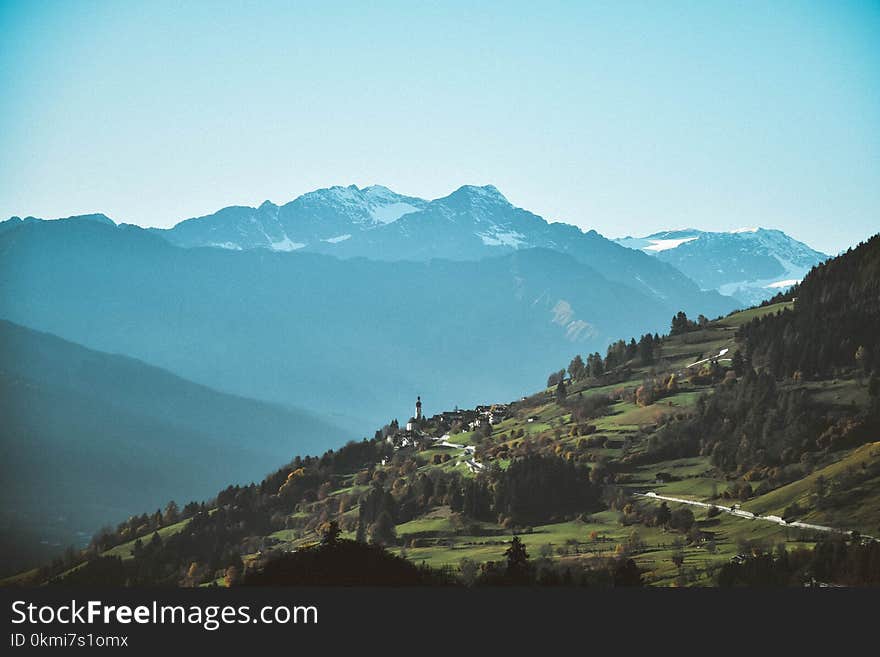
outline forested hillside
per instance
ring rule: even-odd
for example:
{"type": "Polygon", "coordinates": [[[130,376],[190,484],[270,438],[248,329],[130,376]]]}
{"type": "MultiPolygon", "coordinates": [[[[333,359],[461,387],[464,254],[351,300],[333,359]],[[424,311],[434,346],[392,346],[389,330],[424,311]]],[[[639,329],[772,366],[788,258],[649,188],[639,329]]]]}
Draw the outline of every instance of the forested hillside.
{"type": "Polygon", "coordinates": [[[863,377],[874,372],[880,362],[880,264],[880,236],[874,236],[866,242],[812,269],[801,284],[789,293],[798,300],[792,309],[775,316],[765,316],[742,326],[741,333],[745,355],[765,365],[775,377],[789,377],[809,379],[827,377],[840,370],[851,371],[855,366],[863,377]]]}

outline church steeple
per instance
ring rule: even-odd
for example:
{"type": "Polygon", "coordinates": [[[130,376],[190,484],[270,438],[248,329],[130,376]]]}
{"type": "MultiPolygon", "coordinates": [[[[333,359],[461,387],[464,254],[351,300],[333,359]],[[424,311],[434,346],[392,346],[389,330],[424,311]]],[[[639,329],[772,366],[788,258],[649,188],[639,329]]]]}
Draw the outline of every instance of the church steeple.
{"type": "Polygon", "coordinates": [[[415,420],[421,420],[422,416],[422,404],[419,396],[417,396],[415,415],[415,420]]]}

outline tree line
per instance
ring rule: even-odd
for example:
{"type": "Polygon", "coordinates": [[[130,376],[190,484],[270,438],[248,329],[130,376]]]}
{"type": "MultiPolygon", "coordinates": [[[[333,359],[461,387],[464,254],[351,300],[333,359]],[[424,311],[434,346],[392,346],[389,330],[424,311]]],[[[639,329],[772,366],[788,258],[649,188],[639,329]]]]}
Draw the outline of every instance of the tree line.
{"type": "Polygon", "coordinates": [[[880,234],[875,236],[844,254],[814,267],[798,287],[792,308],[754,319],[741,327],[736,335],[744,347],[745,356],[755,363],[768,368],[775,378],[816,379],[842,374],[854,373],[866,379],[876,375],[879,368],[880,328],[880,234]]]}

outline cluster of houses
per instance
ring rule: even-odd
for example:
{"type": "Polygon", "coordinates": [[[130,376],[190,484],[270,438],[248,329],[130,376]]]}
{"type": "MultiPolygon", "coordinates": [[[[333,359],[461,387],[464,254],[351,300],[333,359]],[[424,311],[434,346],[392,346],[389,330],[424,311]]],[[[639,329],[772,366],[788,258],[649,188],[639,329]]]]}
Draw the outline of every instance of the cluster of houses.
{"type": "Polygon", "coordinates": [[[491,426],[499,423],[508,417],[509,409],[509,404],[494,404],[489,406],[477,406],[475,410],[478,415],[476,424],[471,429],[475,428],[484,421],[488,421],[491,426]]]}
{"type": "Polygon", "coordinates": [[[423,437],[415,431],[408,431],[404,430],[388,436],[385,441],[396,450],[411,447],[415,447],[420,448],[424,446],[423,437]]]}
{"type": "Polygon", "coordinates": [[[509,404],[493,404],[491,405],[480,405],[473,409],[456,409],[452,411],[445,411],[431,417],[429,421],[435,426],[446,432],[455,425],[473,431],[485,422],[494,425],[499,423],[509,416],[509,404]]]}
{"type": "Polygon", "coordinates": [[[470,410],[456,409],[452,411],[446,411],[434,415],[428,420],[434,425],[440,427],[451,427],[457,423],[461,426],[467,426],[477,415],[476,410],[470,410]]]}
{"type": "Polygon", "coordinates": [[[424,429],[429,428],[439,435],[445,434],[456,425],[469,430],[474,430],[487,421],[491,425],[497,424],[509,416],[509,404],[480,405],[473,409],[456,409],[452,411],[445,411],[428,418],[423,415],[420,395],[416,402],[414,415],[408,421],[403,430],[399,430],[387,437],[386,441],[396,449],[411,447],[421,448],[429,445],[434,440],[424,429]]]}

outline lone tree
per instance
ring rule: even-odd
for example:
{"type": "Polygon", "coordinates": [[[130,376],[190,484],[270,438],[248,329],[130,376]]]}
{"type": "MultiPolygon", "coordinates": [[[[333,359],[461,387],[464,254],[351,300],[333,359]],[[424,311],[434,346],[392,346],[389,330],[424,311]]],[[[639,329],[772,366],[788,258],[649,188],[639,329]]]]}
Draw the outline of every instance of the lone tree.
{"type": "Polygon", "coordinates": [[[565,369],[563,369],[552,373],[548,376],[547,385],[548,388],[552,388],[565,378],[565,369]]]}
{"type": "Polygon", "coordinates": [[[871,355],[869,350],[864,345],[860,345],[856,351],[854,357],[855,362],[860,371],[860,374],[865,375],[869,373],[871,362],[871,355]]]}
{"type": "Polygon", "coordinates": [[[319,531],[322,546],[333,546],[337,544],[341,531],[338,522],[334,520],[324,523],[320,526],[319,531]]]}
{"type": "Polygon", "coordinates": [[[669,521],[669,526],[673,529],[685,533],[694,525],[694,516],[692,511],[687,508],[680,508],[672,512],[669,521]]]}
{"type": "Polygon", "coordinates": [[[621,559],[614,568],[613,573],[613,581],[615,587],[641,587],[644,583],[642,579],[641,571],[632,559],[621,559]]]}
{"type": "MultiPolygon", "coordinates": [[[[698,323],[688,319],[686,312],[680,311],[672,318],[671,325],[670,335],[679,335],[696,329],[699,327],[698,323]]],[[[707,323],[708,321],[705,317],[701,318],[707,323]]]]}
{"type": "Polygon", "coordinates": [[[568,371],[570,376],[573,381],[579,381],[584,377],[586,370],[585,363],[580,355],[576,355],[572,360],[568,367],[568,371]]]}
{"type": "Polygon", "coordinates": [[[743,356],[739,350],[736,350],[732,356],[731,365],[732,369],[738,378],[744,374],[746,365],[745,360],[743,356]]]}
{"type": "Polygon", "coordinates": [[[665,500],[663,501],[657,509],[655,513],[655,521],[657,526],[664,527],[669,524],[671,517],[671,512],[665,500]]]}
{"type": "Polygon", "coordinates": [[[567,390],[564,381],[560,380],[556,388],[556,398],[558,403],[562,403],[566,399],[567,395],[567,390]]]}
{"type": "Polygon", "coordinates": [[[529,574],[529,557],[526,548],[518,536],[513,536],[511,543],[505,552],[507,560],[507,575],[510,580],[514,582],[527,582],[529,574]]]}
{"type": "Polygon", "coordinates": [[[163,517],[164,524],[168,525],[178,522],[180,518],[180,512],[177,504],[172,500],[166,505],[163,517]]]}
{"type": "Polygon", "coordinates": [[[370,541],[375,544],[386,545],[394,543],[396,539],[396,528],[390,514],[386,511],[382,511],[374,523],[370,526],[370,541]]]}

